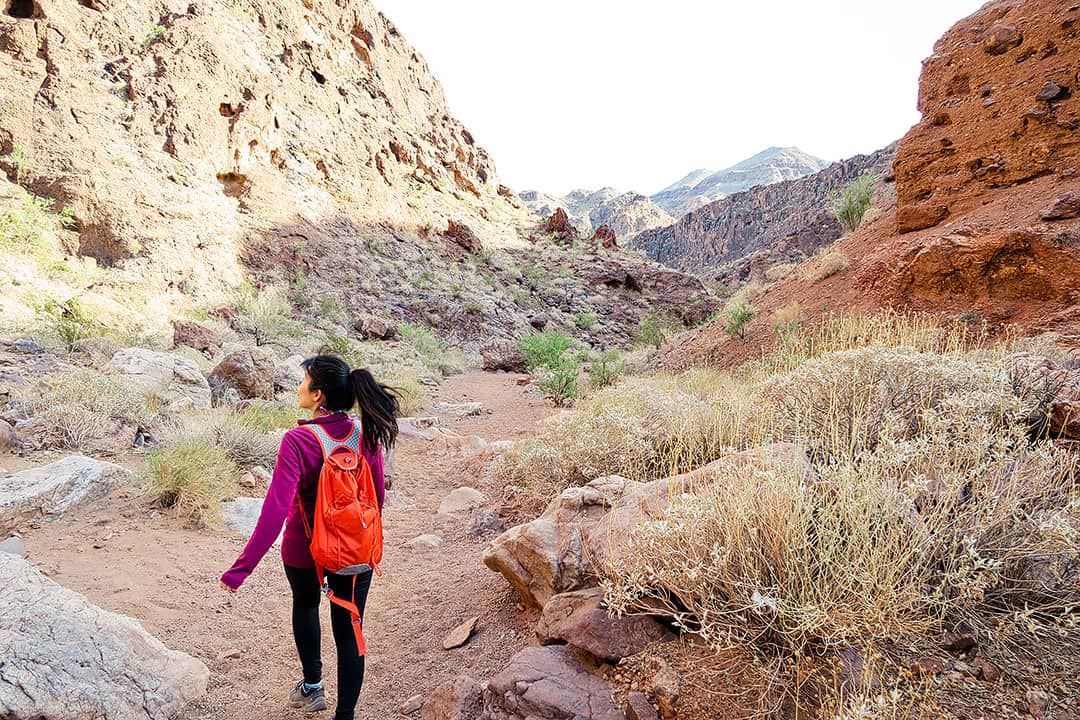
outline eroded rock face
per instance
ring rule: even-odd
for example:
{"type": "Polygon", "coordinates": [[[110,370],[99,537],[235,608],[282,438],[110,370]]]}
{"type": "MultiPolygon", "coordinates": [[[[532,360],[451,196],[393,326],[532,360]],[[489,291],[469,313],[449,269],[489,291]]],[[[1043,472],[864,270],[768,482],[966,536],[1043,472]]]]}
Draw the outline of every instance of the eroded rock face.
{"type": "Polygon", "coordinates": [[[116,485],[131,476],[131,472],[120,466],[79,455],[75,455],[50,464],[0,477],[0,533],[10,532],[25,523],[43,519],[55,520],[77,504],[103,496],[116,485]]]}
{"type": "Polygon", "coordinates": [[[222,349],[222,339],[220,334],[214,329],[192,321],[176,321],[173,327],[173,347],[185,346],[193,348],[201,352],[208,358],[212,358],[222,349]]]}
{"type": "Polygon", "coordinates": [[[105,367],[104,372],[124,375],[131,382],[163,398],[169,405],[178,408],[188,404],[195,409],[209,409],[211,396],[209,384],[193,361],[176,354],[159,352],[138,348],[127,348],[116,353],[105,367]]]}
{"type": "Polygon", "coordinates": [[[471,677],[460,675],[436,688],[423,705],[421,709],[421,720],[475,720],[480,714],[482,707],[482,689],[480,684],[471,677]]]}
{"type": "Polygon", "coordinates": [[[642,615],[612,618],[602,604],[604,592],[599,586],[555,595],[548,601],[536,629],[537,636],[543,644],[563,642],[586,651],[599,658],[613,662],[642,651],[651,643],[674,639],[674,635],[655,619],[642,615]]]}
{"type": "Polygon", "coordinates": [[[0,675],[0,715],[11,720],[82,720],[86,718],[106,718],[118,720],[163,720],[176,717],[186,703],[205,694],[210,671],[202,662],[182,652],[171,650],[145,631],[134,619],[97,608],[84,597],[49,580],[25,561],[13,555],[0,553],[0,647],[3,671],[0,675]]]}
{"type": "Polygon", "coordinates": [[[580,717],[595,720],[624,720],[626,715],[613,704],[609,685],[580,661],[571,647],[565,646],[527,647],[513,657],[507,667],[491,678],[483,694],[483,711],[480,717],[484,720],[561,720],[580,717]]]}
{"type": "Polygon", "coordinates": [[[211,372],[209,381],[216,395],[220,395],[229,389],[236,389],[242,398],[274,399],[274,390],[275,366],[271,357],[257,348],[248,348],[228,354],[211,372]]]}
{"type": "Polygon", "coordinates": [[[895,165],[897,192],[896,228],[902,233],[931,227],[976,205],[987,192],[1076,168],[1080,153],[1080,109],[1075,62],[1069,62],[1080,50],[1075,27],[1080,20],[1080,8],[1057,0],[998,0],[953,26],[935,45],[934,53],[924,61],[918,101],[922,119],[899,143],[895,165]]]}
{"type": "Polygon", "coordinates": [[[573,487],[563,491],[548,507],[542,515],[531,522],[512,528],[495,539],[484,553],[484,562],[490,569],[502,573],[528,604],[542,608],[553,595],[594,584],[591,562],[584,550],[583,533],[605,514],[629,481],[617,476],[596,479],[583,487],[573,487]]]}

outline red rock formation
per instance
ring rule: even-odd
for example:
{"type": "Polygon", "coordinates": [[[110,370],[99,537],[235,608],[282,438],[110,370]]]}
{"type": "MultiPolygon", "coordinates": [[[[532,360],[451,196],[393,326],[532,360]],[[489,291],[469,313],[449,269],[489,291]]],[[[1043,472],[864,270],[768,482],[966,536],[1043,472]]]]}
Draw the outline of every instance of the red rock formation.
{"type": "Polygon", "coordinates": [[[937,225],[947,217],[960,215],[982,203],[993,190],[1014,186],[1045,175],[1059,175],[1080,168],[1080,76],[1077,65],[1080,48],[1080,7],[1060,0],[998,0],[956,25],[935,46],[933,55],[924,61],[918,103],[923,118],[900,142],[895,163],[898,199],[897,230],[902,233],[937,225]]]}

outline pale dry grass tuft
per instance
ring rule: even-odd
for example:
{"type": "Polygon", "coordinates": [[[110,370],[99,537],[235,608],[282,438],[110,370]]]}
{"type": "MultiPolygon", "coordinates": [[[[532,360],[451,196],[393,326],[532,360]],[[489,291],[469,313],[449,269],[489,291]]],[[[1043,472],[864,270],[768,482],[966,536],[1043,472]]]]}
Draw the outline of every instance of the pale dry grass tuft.
{"type": "Polygon", "coordinates": [[[801,266],[799,273],[800,277],[810,283],[817,283],[834,275],[850,267],[852,261],[843,251],[835,247],[830,247],[817,254],[801,266]]]}
{"type": "Polygon", "coordinates": [[[224,448],[205,438],[187,437],[151,454],[149,461],[149,475],[145,484],[152,497],[161,507],[172,509],[182,517],[202,525],[216,525],[220,520],[220,504],[234,493],[240,470],[224,448]]]}

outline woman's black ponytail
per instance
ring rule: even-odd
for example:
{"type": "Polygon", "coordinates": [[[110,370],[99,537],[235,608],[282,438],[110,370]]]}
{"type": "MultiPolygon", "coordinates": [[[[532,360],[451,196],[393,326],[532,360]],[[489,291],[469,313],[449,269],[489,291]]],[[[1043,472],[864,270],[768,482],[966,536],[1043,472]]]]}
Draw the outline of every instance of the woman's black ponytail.
{"type": "Polygon", "coordinates": [[[374,453],[380,444],[387,452],[394,446],[398,432],[397,418],[399,413],[399,400],[393,389],[378,382],[367,369],[359,368],[351,371],[349,377],[357,405],[361,412],[364,441],[370,452],[374,453]]]}
{"type": "Polygon", "coordinates": [[[391,387],[379,383],[367,369],[351,369],[341,357],[324,353],[305,360],[301,364],[311,379],[309,386],[311,390],[323,390],[326,399],[324,404],[330,411],[348,411],[355,403],[360,409],[365,447],[374,455],[380,445],[388,452],[393,446],[398,434],[397,417],[400,410],[398,395],[391,387]]]}

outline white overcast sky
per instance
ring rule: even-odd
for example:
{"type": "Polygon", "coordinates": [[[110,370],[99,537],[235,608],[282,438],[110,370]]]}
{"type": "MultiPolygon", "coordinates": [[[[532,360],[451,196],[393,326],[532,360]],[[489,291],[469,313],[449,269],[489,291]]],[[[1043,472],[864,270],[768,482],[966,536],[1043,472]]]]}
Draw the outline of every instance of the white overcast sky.
{"type": "Polygon", "coordinates": [[[695,168],[725,168],[769,146],[794,146],[830,161],[876,150],[901,136],[920,118],[915,106],[921,61],[932,52],[933,43],[954,23],[979,8],[983,0],[747,0],[667,0],[658,3],[617,0],[373,0],[424,58],[446,91],[451,110],[494,157],[501,180],[516,190],[535,189],[562,194],[573,188],[613,187],[652,194],[695,168]]]}

